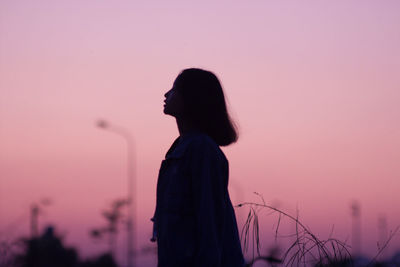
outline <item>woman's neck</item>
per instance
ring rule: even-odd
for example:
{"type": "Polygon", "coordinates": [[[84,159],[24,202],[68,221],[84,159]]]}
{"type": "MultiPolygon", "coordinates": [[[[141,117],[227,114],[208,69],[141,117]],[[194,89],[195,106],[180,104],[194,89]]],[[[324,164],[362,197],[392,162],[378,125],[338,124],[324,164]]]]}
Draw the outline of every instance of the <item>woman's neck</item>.
{"type": "Polygon", "coordinates": [[[189,123],[183,120],[184,119],[177,118],[176,120],[179,133],[180,136],[186,135],[188,133],[195,131],[195,129],[192,124],[189,123]]]}

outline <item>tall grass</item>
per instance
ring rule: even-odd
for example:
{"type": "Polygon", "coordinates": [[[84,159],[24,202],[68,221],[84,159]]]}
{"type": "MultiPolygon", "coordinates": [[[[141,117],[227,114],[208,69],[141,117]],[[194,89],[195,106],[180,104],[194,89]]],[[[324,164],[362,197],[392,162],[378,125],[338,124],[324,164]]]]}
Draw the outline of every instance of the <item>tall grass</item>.
{"type": "MultiPolygon", "coordinates": [[[[245,223],[241,232],[241,238],[243,242],[244,251],[248,252],[250,242],[252,249],[252,258],[247,265],[249,267],[253,266],[255,262],[260,261],[268,262],[272,266],[276,266],[280,265],[287,266],[346,266],[353,266],[353,258],[349,250],[350,246],[344,241],[332,237],[333,230],[327,239],[321,239],[316,235],[303,223],[299,219],[298,212],[293,216],[275,207],[266,204],[261,194],[255,193],[261,200],[259,203],[245,202],[238,205],[235,207],[249,207],[249,212],[245,223]],[[294,241],[288,246],[282,256],[272,255],[261,255],[260,248],[259,212],[264,209],[270,210],[269,215],[273,214],[277,214],[277,223],[274,230],[275,234],[275,240],[277,240],[282,218],[287,218],[295,223],[295,232],[289,236],[294,237],[294,241]]],[[[377,254],[367,266],[372,265],[388,244],[395,234],[400,230],[398,226],[395,231],[391,232],[390,236],[383,246],[380,247],[377,254]]]]}

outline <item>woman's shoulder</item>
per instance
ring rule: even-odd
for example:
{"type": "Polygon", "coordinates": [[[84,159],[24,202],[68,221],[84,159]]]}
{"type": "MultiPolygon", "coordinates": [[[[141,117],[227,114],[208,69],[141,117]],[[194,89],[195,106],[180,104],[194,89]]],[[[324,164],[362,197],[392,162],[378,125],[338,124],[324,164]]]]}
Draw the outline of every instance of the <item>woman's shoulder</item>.
{"type": "Polygon", "coordinates": [[[186,137],[190,140],[188,140],[188,147],[189,153],[194,153],[198,155],[205,154],[210,157],[221,157],[225,159],[225,155],[224,154],[217,143],[208,135],[204,133],[200,132],[195,132],[186,137]]]}
{"type": "Polygon", "coordinates": [[[189,144],[189,146],[196,148],[210,148],[219,149],[219,147],[217,143],[208,135],[204,133],[200,132],[195,132],[187,134],[184,138],[187,138],[187,140],[189,144]]]}

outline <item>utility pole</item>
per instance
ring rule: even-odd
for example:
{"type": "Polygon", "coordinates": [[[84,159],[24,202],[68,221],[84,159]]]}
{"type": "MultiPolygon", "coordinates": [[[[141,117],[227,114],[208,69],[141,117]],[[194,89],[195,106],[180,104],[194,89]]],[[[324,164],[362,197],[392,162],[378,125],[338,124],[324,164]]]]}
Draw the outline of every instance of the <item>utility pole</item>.
{"type": "Polygon", "coordinates": [[[33,203],[30,208],[30,221],[31,235],[31,239],[37,238],[39,234],[38,225],[39,208],[38,204],[34,203],[33,203]]]}
{"type": "Polygon", "coordinates": [[[352,252],[355,256],[359,256],[361,252],[361,207],[358,201],[353,201],[351,205],[352,215],[352,252]]]}
{"type": "Polygon", "coordinates": [[[37,238],[39,235],[39,216],[42,211],[42,206],[47,206],[51,204],[51,200],[46,198],[44,199],[43,199],[38,203],[35,202],[31,204],[30,209],[30,224],[31,238],[37,238]]]}
{"type": "MultiPolygon", "coordinates": [[[[379,239],[378,243],[379,249],[382,249],[388,239],[388,231],[387,220],[386,216],[382,214],[378,218],[378,227],[379,239]]],[[[384,259],[386,255],[386,249],[384,249],[381,253],[380,255],[381,259],[384,259]]]]}

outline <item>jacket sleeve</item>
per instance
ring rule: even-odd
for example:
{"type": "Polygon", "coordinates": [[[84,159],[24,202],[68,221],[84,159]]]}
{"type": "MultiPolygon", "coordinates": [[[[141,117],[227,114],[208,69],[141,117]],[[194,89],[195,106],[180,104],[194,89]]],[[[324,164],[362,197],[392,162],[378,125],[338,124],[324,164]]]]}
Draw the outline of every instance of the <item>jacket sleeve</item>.
{"type": "Polygon", "coordinates": [[[219,153],[218,148],[206,140],[194,144],[191,150],[191,169],[193,201],[195,216],[195,231],[196,241],[195,267],[215,267],[220,266],[221,262],[222,244],[222,232],[225,218],[224,217],[226,205],[225,202],[226,189],[224,185],[227,173],[227,164],[219,153]]]}

